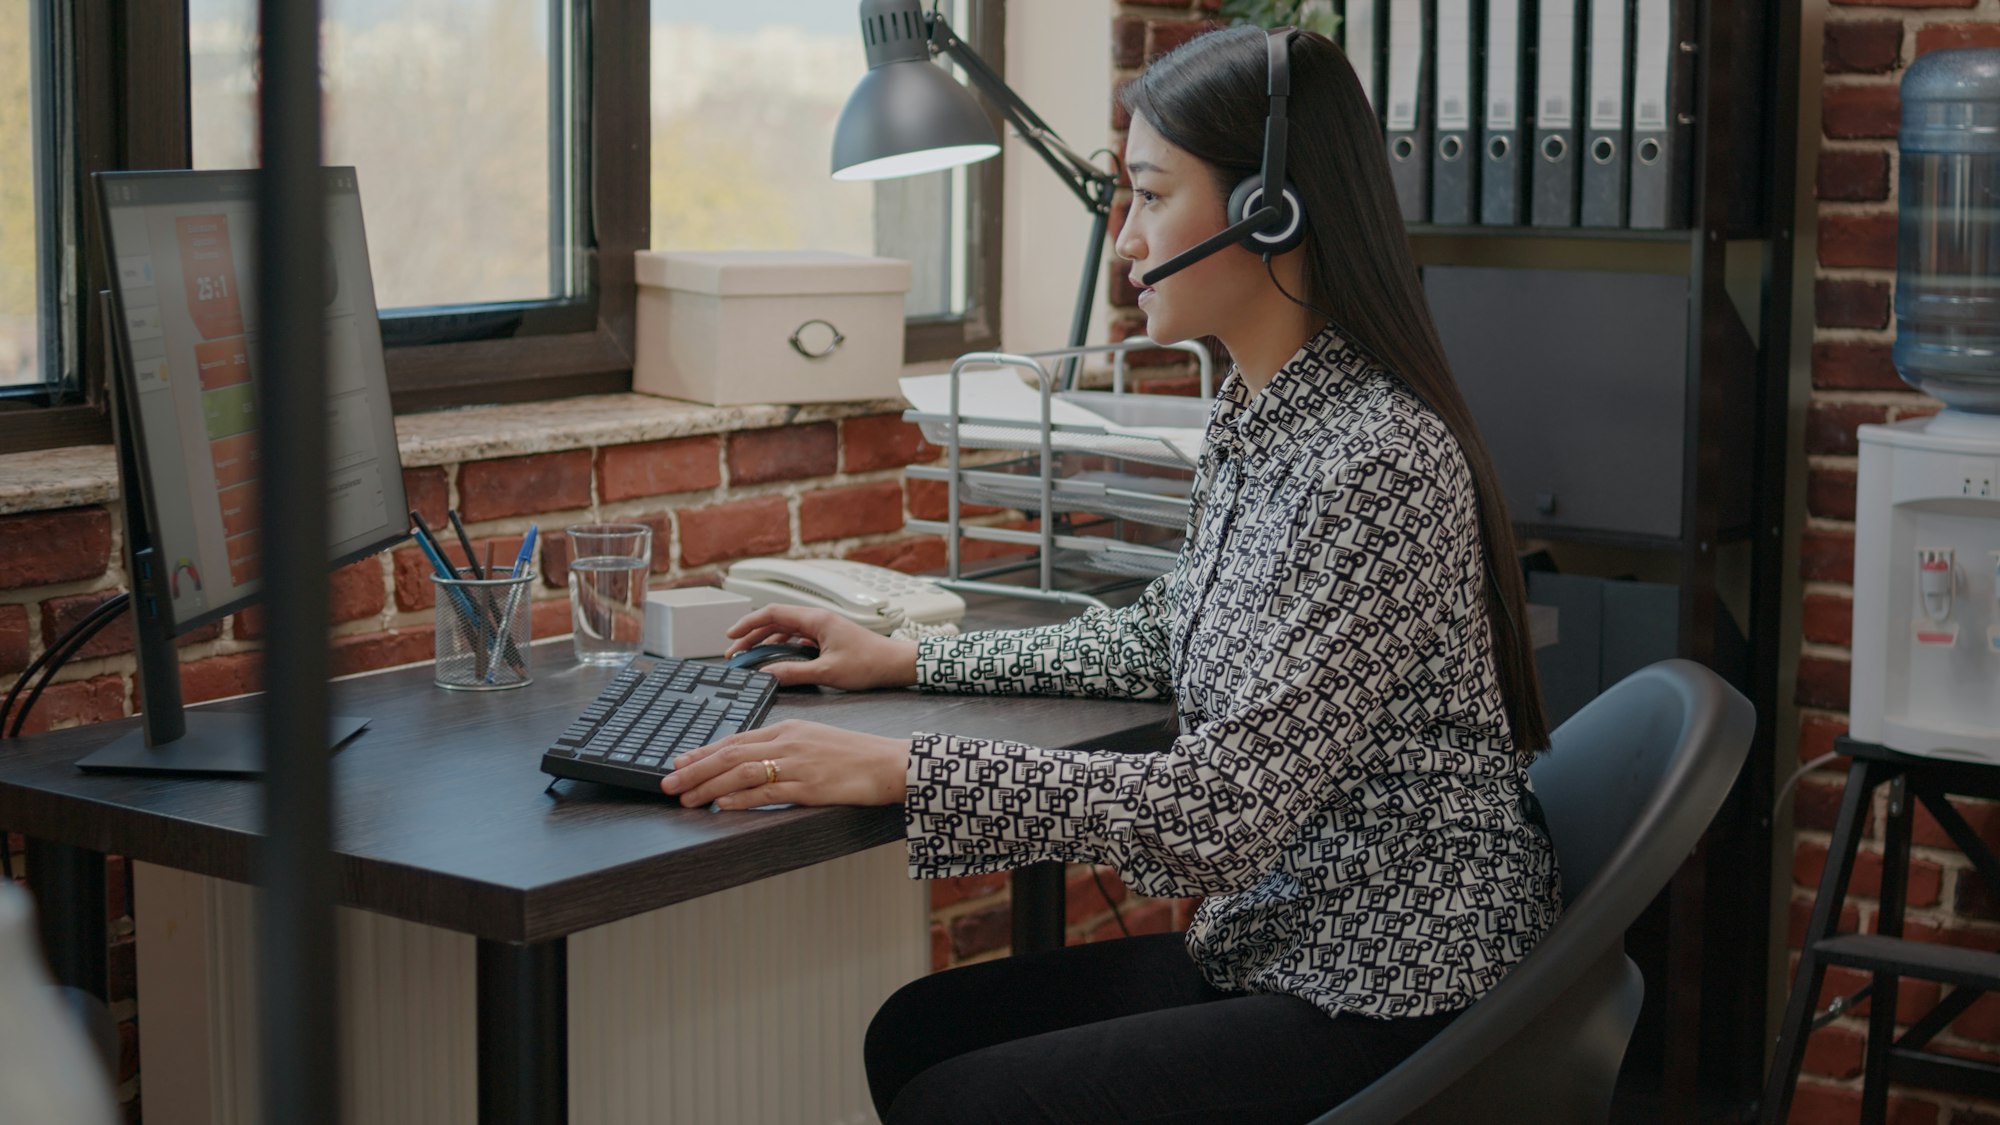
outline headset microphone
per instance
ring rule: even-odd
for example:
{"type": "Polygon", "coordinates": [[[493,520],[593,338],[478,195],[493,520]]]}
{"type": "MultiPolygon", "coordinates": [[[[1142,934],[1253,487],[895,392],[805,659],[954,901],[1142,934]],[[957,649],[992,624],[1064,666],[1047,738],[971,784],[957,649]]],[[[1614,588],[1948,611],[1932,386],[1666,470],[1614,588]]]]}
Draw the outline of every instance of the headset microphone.
{"type": "Polygon", "coordinates": [[[1270,105],[1266,123],[1262,172],[1240,181],[1229,197],[1227,211],[1229,226],[1142,275],[1142,284],[1149,287],[1230,245],[1238,243],[1268,259],[1299,246],[1305,238],[1305,219],[1302,201],[1293,185],[1283,177],[1287,134],[1286,105],[1289,94],[1289,47],[1296,28],[1273,29],[1267,36],[1269,55],[1268,89],[1270,105]],[[1266,198],[1265,185],[1282,184],[1276,203],[1266,198]]]}

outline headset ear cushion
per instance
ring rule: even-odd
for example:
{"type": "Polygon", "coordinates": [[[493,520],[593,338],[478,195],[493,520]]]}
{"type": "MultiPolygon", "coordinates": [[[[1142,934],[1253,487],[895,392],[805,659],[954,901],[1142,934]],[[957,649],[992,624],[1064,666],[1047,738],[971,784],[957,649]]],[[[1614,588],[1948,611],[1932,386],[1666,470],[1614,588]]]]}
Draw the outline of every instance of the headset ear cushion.
{"type": "MultiPolygon", "coordinates": [[[[1294,185],[1286,182],[1283,205],[1287,212],[1285,224],[1273,229],[1253,232],[1243,237],[1242,245],[1258,254],[1282,254],[1303,244],[1306,231],[1301,200],[1294,185]]],[[[1254,209],[1263,206],[1261,174],[1252,174],[1238,183],[1231,193],[1227,206],[1227,222],[1232,225],[1240,221],[1254,209]]]]}

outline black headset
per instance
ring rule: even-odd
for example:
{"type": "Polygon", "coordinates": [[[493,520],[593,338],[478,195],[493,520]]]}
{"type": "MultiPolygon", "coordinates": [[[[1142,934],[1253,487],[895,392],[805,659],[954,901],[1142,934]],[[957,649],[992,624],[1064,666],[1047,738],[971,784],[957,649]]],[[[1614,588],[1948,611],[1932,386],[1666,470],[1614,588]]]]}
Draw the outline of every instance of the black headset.
{"type": "Polygon", "coordinates": [[[1141,281],[1148,287],[1234,243],[1269,258],[1300,246],[1306,235],[1306,222],[1302,201],[1293,184],[1284,177],[1287,132],[1286,105],[1289,94],[1289,50],[1296,28],[1277,28],[1267,34],[1269,110],[1265,126],[1262,172],[1243,179],[1232,191],[1227,204],[1228,227],[1143,275],[1141,281]],[[1264,187],[1272,183],[1283,185],[1275,204],[1268,200],[1264,187]]]}

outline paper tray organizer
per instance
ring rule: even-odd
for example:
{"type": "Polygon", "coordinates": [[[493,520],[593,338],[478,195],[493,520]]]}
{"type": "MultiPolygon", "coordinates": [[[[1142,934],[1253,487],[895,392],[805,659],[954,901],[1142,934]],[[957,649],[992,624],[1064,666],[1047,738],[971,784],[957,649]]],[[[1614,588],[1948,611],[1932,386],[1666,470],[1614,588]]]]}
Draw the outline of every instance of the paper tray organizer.
{"type": "Polygon", "coordinates": [[[909,466],[908,477],[947,484],[946,519],[908,521],[909,529],[942,535],[947,545],[947,575],[940,581],[949,588],[1090,605],[1105,604],[1090,592],[1056,588],[1057,569],[1148,580],[1168,572],[1178,555],[1179,535],[1152,534],[1150,544],[1076,532],[1094,515],[1118,522],[1102,528],[1115,531],[1126,522],[1175,533],[1184,532],[1188,515],[1188,492],[1214,390],[1213,362],[1206,349],[1191,341],[1166,346],[1136,336],[1118,343],[1023,354],[984,352],[963,355],[952,365],[944,410],[906,410],[904,419],[919,426],[927,441],[946,450],[945,465],[909,466]],[[1125,359],[1131,351],[1164,347],[1189,353],[1199,364],[1201,399],[1125,392],[1125,359]],[[977,414],[961,409],[966,374],[992,370],[1032,374],[1039,391],[1036,416],[977,414]],[[1037,585],[985,582],[986,577],[1023,567],[1019,562],[969,575],[962,570],[960,537],[1036,547],[1037,585]],[[1113,363],[1111,391],[1059,391],[1051,361],[1074,361],[1109,353],[1113,363]],[[1041,515],[1039,531],[964,524],[962,512],[967,503],[1004,507],[1041,515]],[[1027,452],[1027,457],[965,465],[964,453],[977,450],[1027,452]],[[1103,420],[1085,423],[1078,408],[1103,420]]]}

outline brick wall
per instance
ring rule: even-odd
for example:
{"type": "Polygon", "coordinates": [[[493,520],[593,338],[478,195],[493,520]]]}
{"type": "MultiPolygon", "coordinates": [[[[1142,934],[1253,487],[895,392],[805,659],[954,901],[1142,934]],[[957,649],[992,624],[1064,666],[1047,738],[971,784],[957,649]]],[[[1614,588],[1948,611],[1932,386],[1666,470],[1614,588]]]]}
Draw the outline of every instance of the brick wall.
{"type": "MultiPolygon", "coordinates": [[[[1801,533],[1802,637],[1796,688],[1801,764],[1830,751],[1833,737],[1845,730],[1849,680],[1857,425],[1934,414],[1939,404],[1902,383],[1892,365],[1899,84],[1903,69],[1921,53],[1945,47],[2000,46],[2000,5],[1991,0],[1901,0],[1867,5],[1836,2],[1825,11],[1821,143],[1815,182],[1818,205],[1818,262],[1813,279],[1815,322],[1811,360],[1812,387],[1804,437],[1808,467],[1806,524],[1801,533]]],[[[1977,877],[1928,814],[1917,813],[1906,936],[2000,951],[2000,898],[1977,877]]],[[[1792,1120],[1822,1122],[1855,1120],[1866,1004],[1811,1038],[1792,1120]]],[[[1790,947],[1792,964],[1812,902],[1843,785],[1844,759],[1801,778],[1796,794],[1790,947]]],[[[2000,1105],[1900,1087],[1891,1102],[1891,1121],[1916,1123],[2000,1123],[2000,1105]]],[[[1987,997],[1958,1019],[1936,1041],[1941,1048],[2000,1059],[2000,997],[1987,997]]],[[[1868,851],[1859,861],[1843,929],[1873,929],[1880,872],[1880,807],[1870,821],[1868,851]]],[[[2000,847],[2000,806],[1969,801],[1960,805],[1988,843],[2000,847]]],[[[1938,997],[1937,985],[1906,981],[1899,997],[1899,1024],[1938,997]]],[[[1866,979],[1833,969],[1819,1003],[1856,991],[1866,979]]]]}

